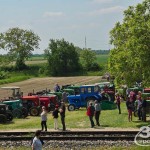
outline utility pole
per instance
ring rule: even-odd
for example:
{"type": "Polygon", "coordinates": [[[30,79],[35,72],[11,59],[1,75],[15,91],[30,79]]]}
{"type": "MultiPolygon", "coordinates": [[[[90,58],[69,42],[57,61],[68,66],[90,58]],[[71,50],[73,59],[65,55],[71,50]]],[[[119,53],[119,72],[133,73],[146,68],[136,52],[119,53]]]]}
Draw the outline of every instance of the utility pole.
{"type": "Polygon", "coordinates": [[[86,35],[85,37],[85,50],[86,48],[86,35]]]}

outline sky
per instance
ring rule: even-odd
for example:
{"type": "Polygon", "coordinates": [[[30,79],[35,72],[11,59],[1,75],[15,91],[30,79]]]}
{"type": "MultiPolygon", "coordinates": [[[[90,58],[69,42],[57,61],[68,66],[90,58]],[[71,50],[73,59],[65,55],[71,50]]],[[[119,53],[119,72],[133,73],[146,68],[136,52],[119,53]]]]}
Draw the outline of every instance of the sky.
{"type": "MultiPolygon", "coordinates": [[[[116,22],[122,22],[124,17],[123,12],[125,10],[130,6],[135,6],[139,3],[143,3],[143,0],[0,0],[0,33],[6,32],[8,29],[16,27],[23,29],[31,30],[41,38],[39,45],[39,49],[37,49],[32,53],[36,54],[40,54],[44,53],[44,51],[48,46],[50,39],[57,39],[61,40],[63,38],[70,43],[72,43],[76,46],[83,48],[90,48],[93,50],[107,50],[111,48],[109,35],[110,30],[114,27],[116,22]]],[[[2,54],[7,52],[4,50],[0,50],[1,55],[2,54]]]]}

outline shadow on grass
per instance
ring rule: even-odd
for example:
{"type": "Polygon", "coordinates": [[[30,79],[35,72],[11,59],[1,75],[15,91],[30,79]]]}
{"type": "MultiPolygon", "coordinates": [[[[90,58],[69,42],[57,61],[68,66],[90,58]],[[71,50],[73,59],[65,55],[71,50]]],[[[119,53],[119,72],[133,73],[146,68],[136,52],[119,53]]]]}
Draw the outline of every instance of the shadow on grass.
{"type": "Polygon", "coordinates": [[[3,125],[7,125],[14,124],[16,123],[14,121],[10,121],[12,122],[3,123],[3,125]]]}
{"type": "Polygon", "coordinates": [[[109,125],[99,125],[101,126],[96,126],[93,128],[100,129],[98,128],[110,127],[109,125]]]}
{"type": "Polygon", "coordinates": [[[143,122],[139,120],[137,121],[132,121],[135,123],[139,123],[135,126],[139,128],[143,126],[148,126],[150,123],[150,121],[144,122],[143,122]]]}
{"type": "Polygon", "coordinates": [[[95,129],[105,129],[106,125],[105,127],[101,125],[102,126],[97,126],[93,128],[95,129]]]}

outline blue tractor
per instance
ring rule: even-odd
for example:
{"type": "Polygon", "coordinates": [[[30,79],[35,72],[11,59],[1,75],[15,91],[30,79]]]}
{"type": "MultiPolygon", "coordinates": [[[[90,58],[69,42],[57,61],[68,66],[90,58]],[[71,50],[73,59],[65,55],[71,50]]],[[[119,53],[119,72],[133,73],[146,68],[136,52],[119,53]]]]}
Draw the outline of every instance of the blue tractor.
{"type": "Polygon", "coordinates": [[[83,85],[81,86],[80,86],[79,90],[79,94],[75,95],[73,95],[67,96],[69,105],[68,106],[68,110],[71,111],[76,110],[74,109],[79,109],[81,107],[87,107],[91,101],[93,104],[95,100],[98,100],[99,103],[102,99],[102,97],[100,93],[100,87],[97,85],[83,85]]]}

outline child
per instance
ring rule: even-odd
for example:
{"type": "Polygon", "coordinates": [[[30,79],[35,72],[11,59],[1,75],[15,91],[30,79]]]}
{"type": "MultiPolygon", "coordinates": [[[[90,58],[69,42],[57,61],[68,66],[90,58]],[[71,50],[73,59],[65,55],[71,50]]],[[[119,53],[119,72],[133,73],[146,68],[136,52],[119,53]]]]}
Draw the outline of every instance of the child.
{"type": "Polygon", "coordinates": [[[59,114],[58,106],[56,106],[54,111],[52,113],[54,120],[54,129],[57,130],[58,128],[58,112],[59,114]]]}
{"type": "Polygon", "coordinates": [[[41,120],[41,122],[42,132],[44,129],[45,126],[45,131],[47,131],[47,123],[46,125],[47,119],[47,112],[45,106],[42,107],[41,120]]]}

